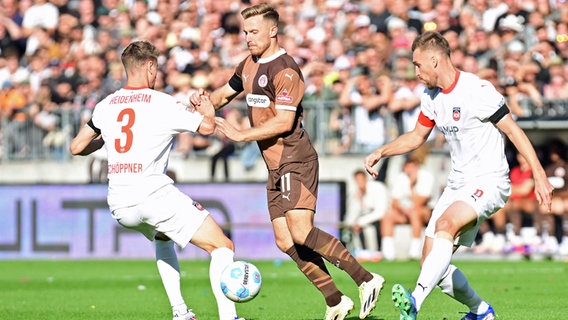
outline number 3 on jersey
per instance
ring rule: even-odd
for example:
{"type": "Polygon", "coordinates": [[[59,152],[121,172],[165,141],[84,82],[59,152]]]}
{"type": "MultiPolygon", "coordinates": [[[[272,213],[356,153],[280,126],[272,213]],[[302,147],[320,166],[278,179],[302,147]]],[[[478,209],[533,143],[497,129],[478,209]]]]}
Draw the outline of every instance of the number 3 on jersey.
{"type": "Polygon", "coordinates": [[[115,140],[115,148],[118,153],[124,153],[128,152],[132,145],[133,139],[133,133],[131,129],[134,123],[135,119],[135,114],[134,110],[130,108],[127,108],[122,110],[119,114],[117,118],[117,122],[122,123],[126,122],[121,128],[121,132],[125,134],[120,138],[115,140]]]}

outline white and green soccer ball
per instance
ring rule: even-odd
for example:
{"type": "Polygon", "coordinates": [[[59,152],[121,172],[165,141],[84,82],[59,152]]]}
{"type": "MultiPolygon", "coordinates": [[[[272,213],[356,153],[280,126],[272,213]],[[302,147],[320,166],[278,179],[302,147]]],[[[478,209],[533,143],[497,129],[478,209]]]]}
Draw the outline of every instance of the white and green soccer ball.
{"type": "Polygon", "coordinates": [[[261,275],[257,267],[251,263],[246,261],[235,261],[227,266],[224,270],[221,275],[220,283],[222,291],[227,298],[235,302],[246,302],[251,300],[257,296],[262,286],[262,280],[261,275]]]}

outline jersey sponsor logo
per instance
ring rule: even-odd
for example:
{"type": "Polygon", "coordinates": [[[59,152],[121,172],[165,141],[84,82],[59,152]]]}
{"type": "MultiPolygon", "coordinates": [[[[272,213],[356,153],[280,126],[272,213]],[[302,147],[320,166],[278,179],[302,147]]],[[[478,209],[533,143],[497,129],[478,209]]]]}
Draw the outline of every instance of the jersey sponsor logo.
{"type": "Polygon", "coordinates": [[[284,76],[288,78],[292,81],[293,79],[293,74],[291,74],[285,73],[284,76]]]}
{"type": "Polygon", "coordinates": [[[258,85],[261,87],[266,87],[266,86],[268,83],[268,77],[264,74],[260,76],[258,80],[258,85]]]}
{"type": "Polygon", "coordinates": [[[204,207],[198,202],[194,200],[193,203],[193,204],[198,210],[203,211],[204,209],[204,207]]]}
{"type": "Polygon", "coordinates": [[[461,108],[459,107],[453,107],[453,109],[452,116],[454,121],[458,121],[460,119],[461,115],[461,108]]]}
{"type": "Polygon", "coordinates": [[[284,90],[281,94],[276,96],[275,101],[276,99],[276,102],[288,103],[289,104],[293,102],[293,97],[289,96],[287,90],[284,90]]]}
{"type": "Polygon", "coordinates": [[[455,126],[441,126],[440,129],[441,132],[445,135],[455,134],[459,132],[459,127],[455,126]]]}
{"type": "Polygon", "coordinates": [[[270,105],[270,100],[267,95],[247,94],[246,97],[246,101],[248,106],[253,107],[264,108],[268,108],[270,105]]]}

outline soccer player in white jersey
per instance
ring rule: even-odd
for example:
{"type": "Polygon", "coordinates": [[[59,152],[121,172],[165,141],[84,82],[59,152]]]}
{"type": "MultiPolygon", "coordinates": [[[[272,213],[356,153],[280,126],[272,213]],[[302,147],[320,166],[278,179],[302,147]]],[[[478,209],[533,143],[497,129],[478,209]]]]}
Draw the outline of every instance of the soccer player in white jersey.
{"type": "Polygon", "coordinates": [[[504,152],[503,132],[528,162],[532,170],[535,183],[535,192],[540,205],[549,212],[553,188],[547,180],[546,175],[528,138],[511,117],[503,97],[490,82],[482,80],[473,74],[458,70],[451,62],[448,41],[438,32],[426,32],[415,39],[412,45],[413,61],[417,77],[428,87],[421,96],[421,113],[414,129],[372,152],[365,159],[366,170],[374,177],[378,174],[372,167],[382,158],[406,153],[423,145],[435,125],[443,133],[449,145],[452,166],[446,186],[434,209],[425,233],[426,237],[423,248],[420,274],[415,289],[411,293],[398,283],[393,286],[392,292],[394,304],[400,311],[400,319],[415,319],[425,299],[437,284],[446,293],[471,309],[462,320],[482,319],[487,320],[495,319],[494,309],[474,291],[461,271],[451,264],[452,253],[461,245],[471,246],[479,227],[480,223],[504,206],[510,194],[510,182],[508,176],[508,166],[504,152]]]}
{"type": "Polygon", "coordinates": [[[220,320],[238,320],[235,304],[224,296],[220,287],[220,275],[224,268],[233,261],[234,243],[223,234],[220,227],[200,204],[178,190],[173,184],[173,180],[165,174],[174,136],[181,132],[197,132],[208,135],[215,131],[214,109],[208,98],[203,97],[200,105],[191,110],[168,95],[153,89],[158,71],[157,59],[160,52],[148,41],[134,41],[125,48],[121,57],[127,76],[126,86],[107,97],[96,105],[91,120],[78,133],[71,143],[70,150],[73,155],[87,155],[105,146],[107,152],[109,172],[108,204],[114,218],[125,227],[139,231],[150,240],[155,241],[157,266],[167,295],[172,307],[174,320],[196,320],[195,315],[187,306],[181,294],[179,265],[173,243],[183,248],[190,242],[211,254],[209,275],[211,284],[217,303],[220,320]]]}

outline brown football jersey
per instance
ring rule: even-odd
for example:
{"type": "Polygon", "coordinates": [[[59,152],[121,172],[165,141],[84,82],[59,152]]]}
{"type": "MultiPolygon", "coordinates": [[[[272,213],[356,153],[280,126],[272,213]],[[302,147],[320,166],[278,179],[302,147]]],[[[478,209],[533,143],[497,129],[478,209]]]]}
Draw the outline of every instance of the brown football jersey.
{"type": "Polygon", "coordinates": [[[295,162],[302,162],[317,159],[317,154],[311,143],[309,136],[302,126],[303,109],[301,103],[305,86],[304,79],[298,66],[291,56],[286,53],[284,49],[281,49],[271,57],[258,59],[250,55],[238,65],[233,76],[229,82],[230,86],[237,92],[244,92],[247,105],[249,119],[251,126],[259,126],[275,116],[278,109],[296,113],[292,130],[271,139],[257,141],[268,169],[275,169],[286,163],[295,162]]]}

